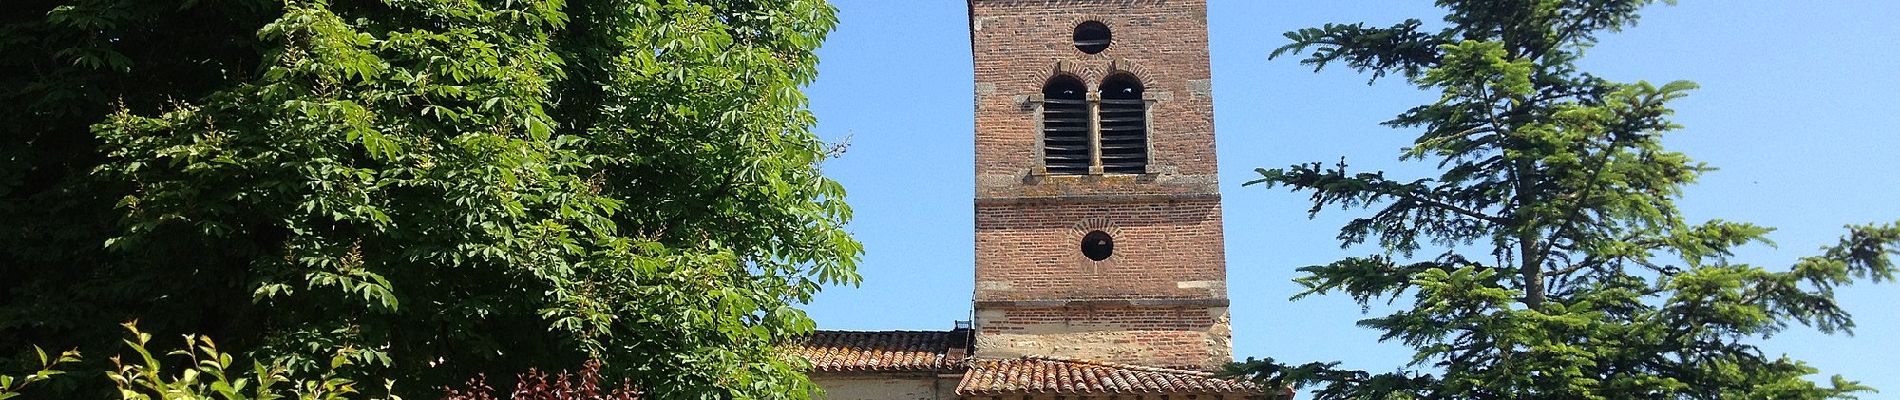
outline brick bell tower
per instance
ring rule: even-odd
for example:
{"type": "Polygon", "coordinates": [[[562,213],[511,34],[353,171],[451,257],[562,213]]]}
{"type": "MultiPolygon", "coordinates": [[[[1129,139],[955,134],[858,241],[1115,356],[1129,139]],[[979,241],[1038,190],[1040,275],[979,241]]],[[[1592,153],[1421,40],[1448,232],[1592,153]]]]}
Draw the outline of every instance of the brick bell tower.
{"type": "Polygon", "coordinates": [[[1032,355],[1204,370],[1232,360],[1220,201],[1217,182],[1205,0],[969,0],[975,77],[976,255],[974,301],[977,357],[1002,358],[1032,355]]]}

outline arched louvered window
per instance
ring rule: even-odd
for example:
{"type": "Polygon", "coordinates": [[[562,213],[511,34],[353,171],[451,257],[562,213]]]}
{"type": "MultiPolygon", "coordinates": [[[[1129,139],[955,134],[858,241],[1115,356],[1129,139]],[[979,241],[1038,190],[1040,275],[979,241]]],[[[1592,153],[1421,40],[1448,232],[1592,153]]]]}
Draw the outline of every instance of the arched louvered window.
{"type": "Polygon", "coordinates": [[[1090,107],[1087,100],[1085,84],[1073,77],[1056,76],[1044,86],[1042,120],[1044,163],[1049,174],[1087,174],[1091,165],[1090,138],[1090,107]]]}
{"type": "Polygon", "coordinates": [[[1100,141],[1100,157],[1103,171],[1107,173],[1121,173],[1138,174],[1146,172],[1147,158],[1147,108],[1142,96],[1143,87],[1140,81],[1130,75],[1119,74],[1106,78],[1101,87],[1101,100],[1099,117],[1100,141]]]}

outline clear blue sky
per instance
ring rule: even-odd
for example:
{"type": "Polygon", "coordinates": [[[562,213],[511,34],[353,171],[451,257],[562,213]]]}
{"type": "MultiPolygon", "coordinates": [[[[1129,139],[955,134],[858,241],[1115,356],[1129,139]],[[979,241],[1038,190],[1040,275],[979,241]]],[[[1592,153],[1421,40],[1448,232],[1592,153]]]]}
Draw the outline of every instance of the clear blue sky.
{"type": "MultiPolygon", "coordinates": [[[[1605,38],[1583,61],[1585,69],[1617,81],[1693,80],[1704,87],[1676,104],[1682,129],[1667,140],[1668,146],[1720,168],[1689,189],[1682,205],[1691,219],[1723,218],[1777,227],[1777,248],[1749,247],[1737,259],[1778,269],[1838,238],[1844,224],[1900,220],[1900,32],[1900,2],[1888,0],[1810,2],[1687,0],[1676,6],[1651,6],[1637,27],[1605,38]]],[[[1239,186],[1254,176],[1253,169],[1346,157],[1357,166],[1390,170],[1393,177],[1424,176],[1420,165],[1399,164],[1395,156],[1414,134],[1376,125],[1403,110],[1434,98],[1394,79],[1367,86],[1366,77],[1341,68],[1317,74],[1289,59],[1267,60],[1268,51],[1284,43],[1281,32],[1331,22],[1393,23],[1411,17],[1435,22],[1442,13],[1427,1],[1355,0],[1276,1],[1211,0],[1210,14],[1217,131],[1236,357],[1269,357],[1292,362],[1338,360],[1351,369],[1392,370],[1410,358],[1410,351],[1399,344],[1377,343],[1377,333],[1353,326],[1364,314],[1346,297],[1328,296],[1293,302],[1295,268],[1369,252],[1365,249],[1341,250],[1333,238],[1339,225],[1359,212],[1329,212],[1308,220],[1304,195],[1239,186]]],[[[862,286],[829,288],[808,308],[822,329],[880,330],[887,329],[942,330],[969,316],[973,259],[972,74],[964,0],[835,0],[842,22],[821,51],[821,76],[808,90],[823,138],[851,138],[848,154],[825,165],[825,172],[844,183],[857,216],[849,229],[866,245],[862,286]]],[[[1866,398],[1900,398],[1900,284],[1846,287],[1839,295],[1860,325],[1853,337],[1798,328],[1764,343],[1769,353],[1784,353],[1886,391],[1866,398]]]]}

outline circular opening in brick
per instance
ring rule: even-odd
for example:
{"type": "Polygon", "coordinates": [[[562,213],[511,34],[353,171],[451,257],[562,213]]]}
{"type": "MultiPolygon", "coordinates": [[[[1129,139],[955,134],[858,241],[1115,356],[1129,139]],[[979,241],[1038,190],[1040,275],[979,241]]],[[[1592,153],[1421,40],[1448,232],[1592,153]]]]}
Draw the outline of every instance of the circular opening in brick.
{"type": "Polygon", "coordinates": [[[1110,257],[1113,253],[1114,244],[1113,239],[1110,235],[1102,231],[1097,230],[1089,233],[1083,237],[1081,245],[1081,250],[1084,256],[1095,261],[1101,261],[1110,257]]]}
{"type": "Polygon", "coordinates": [[[1098,21],[1087,21],[1078,25],[1075,29],[1073,39],[1077,49],[1088,54],[1096,54],[1108,48],[1111,43],[1111,34],[1108,26],[1098,21]]]}

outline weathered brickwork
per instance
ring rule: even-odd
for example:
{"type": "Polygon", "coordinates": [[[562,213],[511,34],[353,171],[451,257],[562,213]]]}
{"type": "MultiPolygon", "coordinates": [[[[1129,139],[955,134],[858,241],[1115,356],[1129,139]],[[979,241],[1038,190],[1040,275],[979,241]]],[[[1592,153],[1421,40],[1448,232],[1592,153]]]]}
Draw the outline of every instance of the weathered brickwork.
{"type": "Polygon", "coordinates": [[[1229,316],[1226,307],[1064,307],[1060,308],[993,308],[978,311],[978,318],[986,321],[978,332],[977,346],[987,358],[1059,355],[1063,357],[1171,368],[1205,369],[1231,361],[1231,334],[1229,316]]]}
{"type": "Polygon", "coordinates": [[[815,365],[814,379],[835,399],[1213,399],[1257,400],[1292,395],[1209,373],[1232,358],[1220,198],[1216,173],[1205,0],[969,0],[976,81],[976,138],[974,326],[946,331],[818,332],[793,351],[815,365]],[[1054,167],[1044,165],[1043,143],[1051,145],[1054,167]],[[1063,79],[1044,99],[1044,85],[1054,76],[1063,79]],[[1104,50],[1100,26],[1107,26],[1112,39],[1104,50]],[[1128,85],[1130,77],[1142,83],[1138,91],[1128,85]]]}
{"type": "Polygon", "coordinates": [[[970,0],[976,88],[976,349],[978,357],[1055,356],[1157,366],[1208,368],[1231,360],[1220,203],[1217,183],[1205,0],[970,0]],[[1050,175],[1043,166],[1040,104],[1044,84],[1055,76],[1073,76],[1096,91],[1106,78],[1124,74],[1141,80],[1147,109],[1148,164],[1144,174],[1050,175]],[[1102,22],[1114,37],[1108,49],[1090,55],[1074,46],[1075,26],[1088,21],[1102,22]],[[1097,230],[1113,238],[1112,255],[1098,261],[1084,256],[1082,237],[1097,230]]]}
{"type": "Polygon", "coordinates": [[[976,211],[976,301],[1060,299],[1077,300],[1161,298],[1172,299],[1213,299],[1225,297],[1223,244],[1219,202],[1215,199],[1144,202],[1034,202],[979,204],[976,211]],[[1114,256],[1101,261],[1089,260],[1080,253],[1080,235],[1103,227],[1114,236],[1114,256]]]}
{"type": "Polygon", "coordinates": [[[1213,112],[1204,0],[973,0],[970,5],[976,89],[976,156],[977,194],[978,198],[1088,194],[1156,194],[1215,193],[1216,162],[1213,135],[1213,112]],[[1037,175],[1041,162],[1036,108],[1033,103],[1051,76],[1073,75],[1095,89],[1108,75],[1130,73],[1146,85],[1145,97],[1150,98],[1150,172],[1145,175],[1083,177],[1037,175]],[[1074,26],[1090,20],[1105,23],[1112,31],[1113,45],[1098,54],[1085,54],[1073,45],[1074,26]]]}

